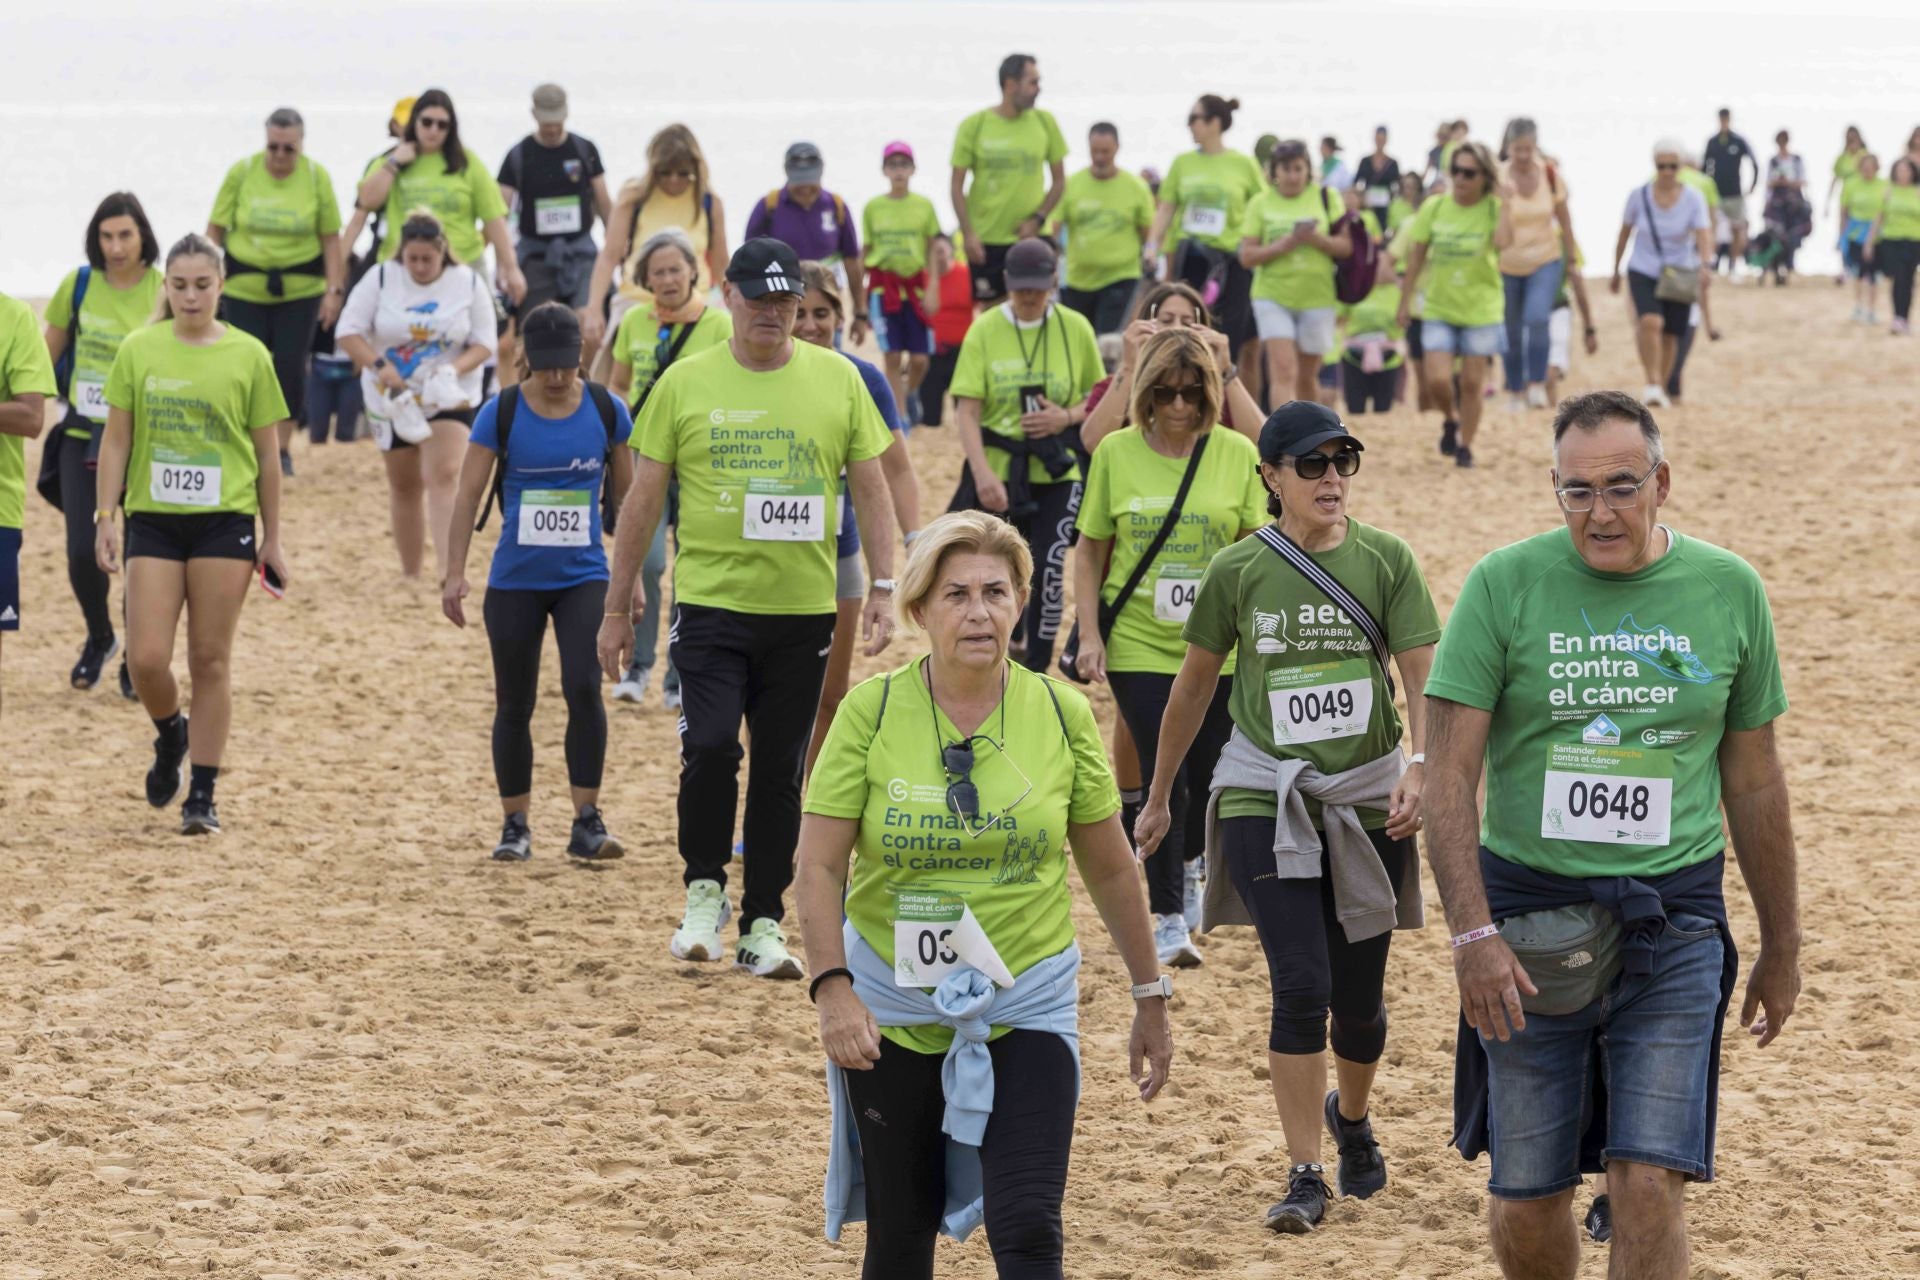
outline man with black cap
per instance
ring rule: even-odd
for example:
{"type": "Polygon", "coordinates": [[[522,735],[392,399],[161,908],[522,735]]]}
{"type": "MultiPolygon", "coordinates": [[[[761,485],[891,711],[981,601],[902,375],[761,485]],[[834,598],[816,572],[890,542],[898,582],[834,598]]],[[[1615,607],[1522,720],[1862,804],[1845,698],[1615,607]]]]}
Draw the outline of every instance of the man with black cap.
{"type": "Polygon", "coordinates": [[[819,149],[812,142],[800,141],[789,146],[785,158],[786,184],[769,192],[750,212],[746,229],[747,238],[769,237],[789,245],[802,261],[818,261],[831,267],[849,289],[851,308],[849,339],[857,347],[870,331],[862,249],[853,219],[842,197],[823,188],[824,163],[819,149]]]}
{"type": "Polygon", "coordinates": [[[731,911],[724,889],[733,845],[743,716],[750,731],[751,757],[745,809],[741,935],[733,960],[758,977],[799,978],[802,971],[780,928],[799,829],[802,771],[835,624],[837,490],[843,469],[853,500],[871,583],[861,622],[868,655],[879,653],[891,639],[894,531],[880,457],[893,441],[854,364],[831,351],[792,338],[804,287],[798,254],[778,239],[754,238],[732,255],[723,292],[734,327],[728,343],[673,362],[653,386],[631,439],[640,456],[634,483],[619,514],[608,608],[597,639],[601,666],[616,680],[624,670],[640,605],[633,597],[638,570],[664,507],[669,476],[678,474],[679,514],[670,656],[682,679],[682,766],[678,794],[678,839],[687,890],[686,911],[669,947],[676,960],[715,960],[725,954],[720,932],[731,911]]]}
{"type": "Polygon", "coordinates": [[[1290,1164],[1287,1195],[1266,1212],[1270,1230],[1298,1235],[1319,1226],[1331,1195],[1322,1161],[1322,1137],[1338,1149],[1340,1194],[1365,1198],[1385,1187],[1388,1175],[1370,1124],[1368,1101],[1388,1030],[1382,991],[1391,934],[1423,923],[1415,835],[1420,830],[1425,720],[1421,694],[1442,627],[1423,576],[1405,541],[1347,515],[1349,493],[1364,447],[1331,408],[1299,399],[1277,408],[1260,431],[1260,470],[1276,521],[1212,556],[1182,632],[1189,646],[1165,711],[1151,790],[1135,829],[1140,854],[1149,856],[1168,830],[1170,788],[1203,720],[1228,657],[1236,659],[1228,708],[1236,728],[1216,767],[1207,828],[1207,877],[1201,928],[1254,924],[1267,959],[1273,996],[1267,1063],[1290,1164]],[[1408,703],[1405,758],[1389,663],[1397,669],[1408,703]],[[1326,1090],[1328,1042],[1333,1050],[1337,1087],[1326,1090]]]}

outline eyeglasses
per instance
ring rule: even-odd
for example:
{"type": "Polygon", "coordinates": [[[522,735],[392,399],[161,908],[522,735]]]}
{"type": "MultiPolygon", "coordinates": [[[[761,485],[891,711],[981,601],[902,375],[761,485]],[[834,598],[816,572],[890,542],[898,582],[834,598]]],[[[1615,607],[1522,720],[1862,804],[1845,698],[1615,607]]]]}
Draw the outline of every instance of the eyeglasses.
{"type": "Polygon", "coordinates": [[[297,154],[300,149],[298,144],[275,143],[268,142],[265,148],[267,152],[278,155],[283,154],[297,154]]]}
{"type": "Polygon", "coordinates": [[[1662,172],[1677,171],[1680,167],[1679,163],[1670,162],[1666,163],[1656,163],[1655,167],[1657,172],[1662,172]]]}
{"type": "Polygon", "coordinates": [[[1179,387],[1156,385],[1151,390],[1153,402],[1158,406],[1164,407],[1169,405],[1177,398],[1187,405],[1197,406],[1202,403],[1205,393],[1203,384],[1195,383],[1179,387]]]}
{"type": "Polygon", "coordinates": [[[451,128],[451,119],[446,117],[433,117],[421,116],[415,118],[414,122],[417,128],[424,129],[447,130],[451,128]]]}
{"type": "Polygon", "coordinates": [[[1342,449],[1331,455],[1316,452],[1291,459],[1293,468],[1302,479],[1315,480],[1322,478],[1330,464],[1339,476],[1346,477],[1356,473],[1360,464],[1360,453],[1351,449],[1342,449]]]}
{"type": "Polygon", "coordinates": [[[946,800],[949,810],[958,817],[975,838],[984,834],[1032,793],[1032,782],[1005,755],[1004,747],[983,735],[977,735],[960,742],[945,745],[942,749],[943,768],[950,775],[958,775],[947,785],[946,800]],[[977,761],[973,746],[976,741],[996,748],[1005,762],[1025,784],[1025,790],[991,819],[979,826],[980,809],[978,791],[970,776],[977,761]]]}
{"type": "Polygon", "coordinates": [[[1661,462],[1656,462],[1645,475],[1631,484],[1615,484],[1598,489],[1585,485],[1572,485],[1556,488],[1555,493],[1563,510],[1569,513],[1582,513],[1591,511],[1595,504],[1596,494],[1603,496],[1607,507],[1616,510],[1630,509],[1638,500],[1641,490],[1659,469],[1661,462]]]}
{"type": "Polygon", "coordinates": [[[1470,179],[1480,176],[1481,172],[1477,167],[1470,167],[1452,166],[1449,171],[1452,177],[1470,179]]]}

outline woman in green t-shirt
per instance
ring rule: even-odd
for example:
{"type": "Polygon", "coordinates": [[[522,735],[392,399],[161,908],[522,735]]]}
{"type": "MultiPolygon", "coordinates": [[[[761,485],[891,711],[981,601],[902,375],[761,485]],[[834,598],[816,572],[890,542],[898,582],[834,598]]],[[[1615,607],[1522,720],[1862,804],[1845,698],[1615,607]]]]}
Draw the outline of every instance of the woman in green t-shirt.
{"type": "Polygon", "coordinates": [[[1441,628],[1425,579],[1405,542],[1347,516],[1349,490],[1364,447],[1327,406],[1295,400],[1275,411],[1262,429],[1260,470],[1277,522],[1214,555],[1183,631],[1188,646],[1161,727],[1154,783],[1135,830],[1138,846],[1149,857],[1169,831],[1172,771],[1198,735],[1229,655],[1236,660],[1229,703],[1235,729],[1217,767],[1207,829],[1208,880],[1203,926],[1253,923],[1267,958],[1273,998],[1267,1065],[1291,1163],[1288,1195],[1267,1212],[1270,1229],[1297,1234],[1318,1225],[1330,1196],[1320,1158],[1323,1127],[1339,1148],[1341,1194],[1365,1198],[1386,1185],[1386,1172],[1368,1120],[1368,1099],[1388,1029],[1382,991],[1391,931],[1420,923],[1417,856],[1425,719],[1422,692],[1441,628]],[[1410,764],[1401,758],[1402,725],[1385,663],[1390,653],[1407,699],[1410,764]],[[1339,1086],[1328,1094],[1325,1051],[1331,1040],[1339,1086]]]}
{"type": "Polygon", "coordinates": [[[1312,165],[1305,142],[1287,139],[1276,146],[1267,160],[1271,187],[1249,203],[1239,231],[1238,261],[1254,273],[1252,306],[1271,395],[1314,400],[1321,364],[1334,347],[1337,313],[1335,263],[1351,256],[1354,245],[1348,236],[1333,237],[1332,227],[1346,211],[1338,194],[1312,180],[1312,165]]]}
{"type": "Polygon", "coordinates": [[[829,1070],[835,1138],[828,1171],[828,1236],[836,1238],[865,1180],[866,1275],[898,1280],[931,1278],[936,1226],[982,1213],[996,1259],[1026,1261],[1025,1274],[1060,1274],[1063,1199],[1079,1085],[1076,977],[1080,965],[1066,865],[1068,850],[1127,967],[1135,1006],[1129,1056],[1143,1102],[1164,1085],[1172,1054],[1165,995],[1132,855],[1118,819],[1119,802],[1090,705],[1078,690],[1008,660],[1009,638],[1030,590],[1033,562],[1021,536],[997,516],[968,510],[934,519],[911,547],[898,590],[900,619],[927,632],[928,654],[853,689],[841,706],[811,776],[799,841],[797,903],[829,1070]],[[971,1163],[980,1199],[963,1204],[944,1168],[971,1163]]]}
{"type": "MultiPolygon", "coordinates": [[[[109,607],[109,579],[96,562],[94,508],[96,478],[92,463],[108,413],[104,390],[118,349],[128,335],[152,321],[161,290],[161,275],[154,265],[161,251],[140,201],[130,192],[113,192],[101,201],[89,222],[84,244],[87,264],[66,275],[45,310],[45,339],[49,357],[62,377],[63,415],[44,444],[43,478],[49,464],[57,473],[58,492],[65,525],[68,579],[87,626],[87,637],[69,677],[73,689],[88,690],[98,684],[107,663],[121,648],[109,607]]],[[[134,696],[124,657],[119,668],[121,695],[131,700],[134,696]]]]}
{"type": "Polygon", "coordinates": [[[223,286],[220,248],[201,235],[187,235],[166,254],[164,303],[160,320],[122,341],[106,383],[108,418],[99,453],[95,507],[97,560],[102,571],[120,572],[121,539],[111,514],[125,495],[128,658],[134,688],[157,730],[154,765],[145,777],[148,803],[164,808],[180,790],[180,765],[191,753],[191,780],[182,810],[182,834],[219,833],[214,791],[231,719],[231,649],[240,611],[256,566],[269,593],[282,594],[290,575],[280,542],[281,472],[271,462],[278,449],[277,426],[289,416],[268,351],[256,339],[216,319],[223,286]],[[191,732],[170,664],[183,607],[187,614],[188,660],[194,690],[191,732]]]}
{"type": "Polygon", "coordinates": [[[1890,168],[1888,185],[1866,241],[1863,255],[1866,262],[1890,281],[1893,311],[1892,332],[1897,335],[1908,335],[1916,264],[1920,264],[1920,166],[1911,155],[1898,158],[1890,168]]]}

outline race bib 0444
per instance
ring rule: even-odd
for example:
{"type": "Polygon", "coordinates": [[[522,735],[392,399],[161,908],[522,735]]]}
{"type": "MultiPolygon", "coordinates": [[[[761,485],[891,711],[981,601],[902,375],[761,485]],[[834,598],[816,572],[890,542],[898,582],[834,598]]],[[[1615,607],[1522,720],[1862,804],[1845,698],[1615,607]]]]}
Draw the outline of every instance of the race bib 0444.
{"type": "Polygon", "coordinates": [[[1550,747],[1543,788],[1541,837],[1550,839],[1665,847],[1671,840],[1672,754],[1662,749],[1557,744],[1550,747]]]}
{"type": "Polygon", "coordinates": [[[1370,666],[1363,658],[1277,669],[1267,675],[1273,734],[1276,745],[1299,744],[1364,735],[1373,713],[1373,680],[1370,666]]]}
{"type": "Polygon", "coordinates": [[[742,535],[747,540],[802,542],[823,540],[826,536],[824,487],[819,481],[799,482],[754,478],[748,482],[743,515],[742,535]]]}

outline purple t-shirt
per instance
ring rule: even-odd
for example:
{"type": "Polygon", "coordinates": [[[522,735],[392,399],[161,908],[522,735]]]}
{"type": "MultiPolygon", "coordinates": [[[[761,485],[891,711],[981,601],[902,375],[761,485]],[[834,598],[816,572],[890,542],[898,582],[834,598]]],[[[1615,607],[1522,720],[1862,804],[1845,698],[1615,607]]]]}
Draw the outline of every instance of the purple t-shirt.
{"type": "Polygon", "coordinates": [[[755,201],[746,226],[746,238],[769,236],[787,243],[801,259],[827,262],[858,256],[861,251],[851,210],[829,191],[822,189],[810,208],[804,208],[794,201],[788,189],[782,187],[774,208],[769,212],[765,198],[755,201]]]}

